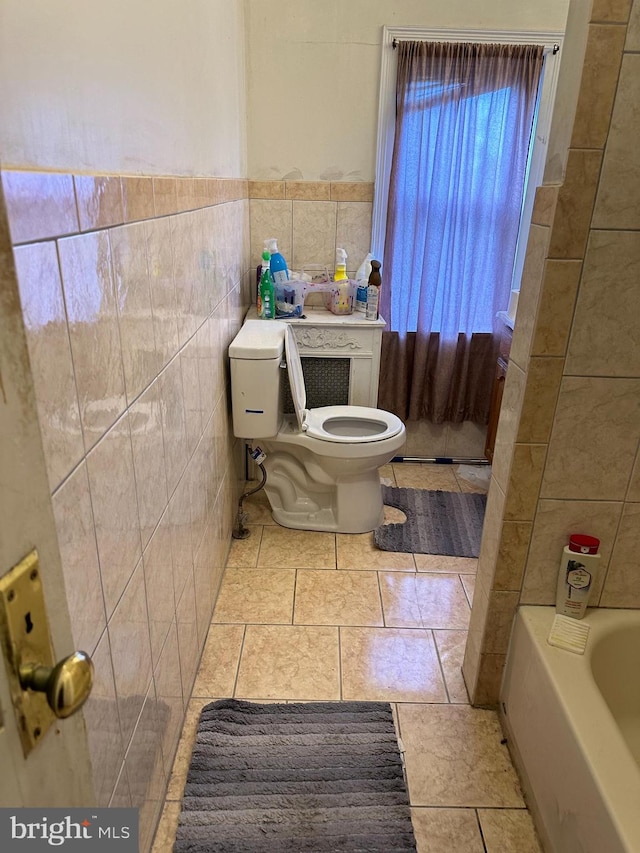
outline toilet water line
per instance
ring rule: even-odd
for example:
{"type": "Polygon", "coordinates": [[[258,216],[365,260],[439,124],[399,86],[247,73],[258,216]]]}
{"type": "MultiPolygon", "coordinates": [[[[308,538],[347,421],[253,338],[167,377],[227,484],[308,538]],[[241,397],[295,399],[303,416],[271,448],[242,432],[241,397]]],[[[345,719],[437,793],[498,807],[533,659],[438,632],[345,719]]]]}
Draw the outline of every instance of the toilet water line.
{"type": "Polygon", "coordinates": [[[247,491],[241,494],[238,504],[238,509],[234,526],[232,530],[232,538],[237,539],[245,539],[249,537],[251,532],[245,525],[247,518],[247,514],[243,512],[242,506],[244,499],[260,491],[265,485],[267,478],[267,473],[263,463],[255,462],[260,468],[262,475],[261,481],[258,485],[247,491]]]}

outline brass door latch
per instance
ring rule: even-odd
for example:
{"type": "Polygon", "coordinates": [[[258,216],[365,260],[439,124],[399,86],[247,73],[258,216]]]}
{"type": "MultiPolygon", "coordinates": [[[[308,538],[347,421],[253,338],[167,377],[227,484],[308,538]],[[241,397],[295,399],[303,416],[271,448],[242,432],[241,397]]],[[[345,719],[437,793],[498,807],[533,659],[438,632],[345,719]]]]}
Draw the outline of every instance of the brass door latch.
{"type": "Polygon", "coordinates": [[[78,650],[56,663],[51,643],[37,553],[35,549],[0,579],[0,635],[13,704],[25,756],[37,745],[55,719],[68,717],[80,708],[89,696],[93,680],[93,666],[90,656],[78,650]]]}

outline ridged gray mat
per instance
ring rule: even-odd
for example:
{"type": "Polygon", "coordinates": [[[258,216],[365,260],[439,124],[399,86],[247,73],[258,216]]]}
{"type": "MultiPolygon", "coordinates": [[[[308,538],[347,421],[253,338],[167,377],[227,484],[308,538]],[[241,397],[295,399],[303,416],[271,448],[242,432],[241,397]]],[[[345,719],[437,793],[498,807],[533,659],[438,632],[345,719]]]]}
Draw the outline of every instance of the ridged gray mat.
{"type": "Polygon", "coordinates": [[[383,503],[401,509],[407,516],[406,522],[380,525],[374,532],[374,543],[382,550],[412,553],[467,557],[477,557],[479,553],[486,502],[486,494],[452,492],[391,487],[383,485],[383,503]]]}
{"type": "Polygon", "coordinates": [[[416,853],[416,848],[402,766],[390,704],[370,702],[341,702],[265,704],[223,699],[206,706],[201,713],[184,794],[174,853],[328,853],[335,850],[344,853],[416,853]]]}

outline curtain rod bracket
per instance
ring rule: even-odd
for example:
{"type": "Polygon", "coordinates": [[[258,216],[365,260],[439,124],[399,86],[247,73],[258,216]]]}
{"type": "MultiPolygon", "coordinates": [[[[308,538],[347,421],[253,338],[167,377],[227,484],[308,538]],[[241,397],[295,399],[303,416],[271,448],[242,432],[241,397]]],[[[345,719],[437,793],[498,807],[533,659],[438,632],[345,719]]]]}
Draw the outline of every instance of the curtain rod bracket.
{"type": "Polygon", "coordinates": [[[555,43],[553,46],[553,55],[557,54],[559,52],[560,48],[559,44],[555,43]]]}
{"type": "Polygon", "coordinates": [[[393,38],[392,44],[392,48],[395,50],[397,48],[398,44],[398,40],[395,38],[393,38]]]}

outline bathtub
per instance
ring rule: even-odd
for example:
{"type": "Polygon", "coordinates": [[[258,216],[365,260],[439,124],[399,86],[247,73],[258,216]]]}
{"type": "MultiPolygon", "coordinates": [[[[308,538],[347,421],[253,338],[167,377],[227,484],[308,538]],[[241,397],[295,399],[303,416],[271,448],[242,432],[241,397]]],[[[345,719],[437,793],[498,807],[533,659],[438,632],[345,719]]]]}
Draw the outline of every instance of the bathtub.
{"type": "Polygon", "coordinates": [[[529,805],[546,853],[640,853],[640,611],[591,609],[583,621],[591,626],[585,655],[577,655],[548,645],[547,640],[555,612],[554,607],[520,607],[514,625],[501,694],[501,716],[512,757],[520,773],[529,805]]]}

